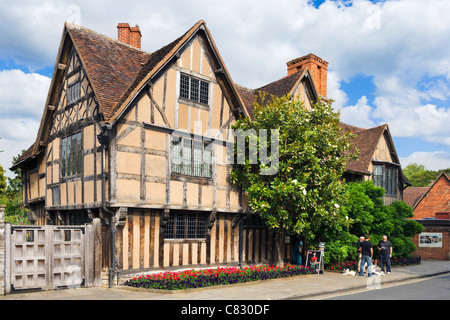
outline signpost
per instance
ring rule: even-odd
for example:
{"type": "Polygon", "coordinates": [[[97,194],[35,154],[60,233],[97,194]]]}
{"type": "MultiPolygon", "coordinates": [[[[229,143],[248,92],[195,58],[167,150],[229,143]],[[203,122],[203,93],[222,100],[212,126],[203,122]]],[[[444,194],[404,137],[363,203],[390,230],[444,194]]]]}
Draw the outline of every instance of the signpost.
{"type": "Polygon", "coordinates": [[[306,263],[305,266],[310,268],[315,271],[313,272],[319,274],[320,274],[321,269],[323,273],[324,269],[324,265],[323,258],[324,250],[308,250],[307,253],[306,263]]]}

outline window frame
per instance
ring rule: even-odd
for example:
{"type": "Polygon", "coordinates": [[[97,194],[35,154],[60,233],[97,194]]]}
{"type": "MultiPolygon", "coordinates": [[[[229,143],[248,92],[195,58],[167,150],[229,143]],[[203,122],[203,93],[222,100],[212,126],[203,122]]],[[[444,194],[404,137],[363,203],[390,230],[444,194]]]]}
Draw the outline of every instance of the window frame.
{"type": "Polygon", "coordinates": [[[60,161],[60,173],[61,179],[68,179],[81,176],[83,173],[83,139],[82,131],[77,132],[66,136],[60,139],[60,161]],[[75,140],[75,149],[77,150],[72,149],[73,145],[75,140]]]}
{"type": "Polygon", "coordinates": [[[200,105],[209,107],[210,103],[210,81],[181,72],[180,73],[180,82],[178,95],[179,93],[179,99],[180,99],[192,102],[200,105]]]}
{"type": "Polygon", "coordinates": [[[192,211],[173,211],[169,213],[169,218],[165,227],[164,232],[164,240],[206,240],[206,233],[207,229],[206,224],[208,213],[204,212],[192,211]]]}
{"type": "Polygon", "coordinates": [[[67,86],[67,90],[66,95],[67,99],[67,105],[69,105],[77,103],[81,96],[81,85],[80,81],[76,81],[72,83],[71,83],[67,86]]]}
{"type": "Polygon", "coordinates": [[[377,164],[373,164],[373,175],[372,179],[375,186],[381,187],[385,189],[385,196],[392,197],[398,197],[398,167],[393,165],[376,163],[377,164]]]}
{"type": "Polygon", "coordinates": [[[212,143],[208,143],[204,141],[173,134],[171,138],[171,174],[186,176],[197,178],[212,179],[212,162],[213,156],[212,143]],[[173,143],[178,142],[177,145],[173,143]],[[185,151],[189,150],[189,152],[185,151]]]}

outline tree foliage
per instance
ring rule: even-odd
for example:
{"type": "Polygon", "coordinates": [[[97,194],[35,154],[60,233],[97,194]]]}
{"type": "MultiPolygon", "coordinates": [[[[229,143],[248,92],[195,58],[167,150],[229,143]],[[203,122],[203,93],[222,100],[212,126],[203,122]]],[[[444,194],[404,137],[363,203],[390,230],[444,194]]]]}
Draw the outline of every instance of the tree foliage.
{"type": "MultiPolygon", "coordinates": [[[[402,201],[395,202],[388,206],[384,205],[382,198],[385,191],[383,188],[374,186],[372,181],[359,182],[355,182],[346,184],[344,200],[342,207],[343,214],[347,215],[352,222],[347,232],[343,232],[339,234],[326,234],[326,241],[327,245],[326,250],[331,253],[326,257],[326,262],[339,262],[347,259],[352,260],[357,260],[356,243],[359,237],[365,235],[369,234],[371,238],[371,242],[376,246],[381,239],[383,235],[387,235],[388,239],[393,245],[393,257],[409,257],[417,249],[411,239],[414,235],[423,231],[423,226],[416,221],[410,219],[413,215],[411,207],[402,201]]],[[[374,257],[378,259],[378,250],[374,250],[374,257]]]]}
{"type": "MultiPolygon", "coordinates": [[[[253,212],[261,217],[269,228],[274,230],[276,246],[274,254],[277,258],[276,263],[281,263],[280,252],[284,232],[294,235],[300,235],[308,239],[313,239],[322,234],[324,229],[345,229],[349,223],[340,209],[341,184],[339,180],[345,170],[347,157],[355,157],[355,153],[350,153],[352,135],[342,131],[339,125],[339,114],[334,113],[330,103],[317,102],[312,106],[312,110],[307,110],[299,99],[292,100],[287,97],[272,97],[262,94],[259,100],[253,104],[254,119],[245,118],[237,121],[233,129],[240,129],[244,132],[275,129],[279,129],[278,171],[271,175],[260,174],[268,167],[263,162],[251,163],[249,156],[245,157],[245,163],[236,164],[230,174],[231,181],[240,185],[248,197],[249,205],[253,212]]],[[[269,139],[265,141],[258,136],[250,136],[248,140],[257,139],[258,152],[262,146],[270,150],[269,139]]],[[[235,148],[235,156],[241,156],[243,151],[235,148]]],[[[246,156],[251,151],[247,142],[245,151],[246,156]]]]}
{"type": "Polygon", "coordinates": [[[426,187],[438,177],[441,172],[445,172],[450,176],[450,168],[438,170],[437,171],[427,170],[424,165],[420,165],[416,163],[411,163],[406,166],[403,170],[403,172],[407,178],[412,184],[413,187],[426,187]]]}
{"type": "MultiPolygon", "coordinates": [[[[27,218],[28,209],[25,208],[22,203],[22,184],[21,173],[19,169],[14,170],[14,178],[6,178],[1,172],[3,168],[0,164],[0,182],[2,179],[2,175],[5,180],[5,188],[0,188],[0,204],[5,205],[5,221],[14,224],[29,224],[28,217],[27,218]]],[[[25,150],[23,150],[20,154],[13,158],[13,164],[18,160],[25,150]]]]}

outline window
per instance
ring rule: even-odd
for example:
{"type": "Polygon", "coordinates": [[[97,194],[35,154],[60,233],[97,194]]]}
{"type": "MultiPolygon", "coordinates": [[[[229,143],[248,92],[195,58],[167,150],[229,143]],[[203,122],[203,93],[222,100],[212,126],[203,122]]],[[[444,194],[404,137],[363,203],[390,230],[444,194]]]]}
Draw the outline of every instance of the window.
{"type": "Polygon", "coordinates": [[[206,238],[206,220],[207,214],[203,213],[191,212],[171,212],[164,232],[164,239],[202,239],[206,238]]]}
{"type": "Polygon", "coordinates": [[[192,77],[188,76],[184,74],[181,74],[180,83],[180,96],[181,98],[204,104],[208,104],[209,100],[209,83],[205,81],[192,77]]]}
{"type": "Polygon", "coordinates": [[[397,196],[397,188],[398,172],[397,168],[393,167],[378,165],[374,165],[373,178],[374,185],[382,187],[386,190],[385,195],[390,196],[397,196]]]}
{"type": "Polygon", "coordinates": [[[62,139],[61,146],[61,177],[70,177],[78,175],[82,173],[82,159],[83,161],[82,152],[82,139],[81,132],[75,134],[62,139]]]}
{"type": "Polygon", "coordinates": [[[185,175],[210,178],[212,170],[212,144],[208,144],[202,141],[176,136],[172,136],[172,172],[185,175]]]}
{"type": "Polygon", "coordinates": [[[52,204],[55,205],[60,205],[60,190],[59,186],[55,186],[51,188],[52,192],[52,204]]]}
{"type": "Polygon", "coordinates": [[[88,217],[87,213],[84,211],[70,211],[72,212],[68,213],[69,217],[69,225],[83,225],[90,222],[90,220],[88,217]]]}
{"type": "Polygon", "coordinates": [[[435,214],[435,218],[438,219],[446,219],[448,220],[450,216],[450,212],[436,212],[435,214]]]}
{"type": "Polygon", "coordinates": [[[78,101],[80,97],[80,82],[76,82],[68,86],[67,93],[67,103],[70,104],[74,103],[78,101]]]}

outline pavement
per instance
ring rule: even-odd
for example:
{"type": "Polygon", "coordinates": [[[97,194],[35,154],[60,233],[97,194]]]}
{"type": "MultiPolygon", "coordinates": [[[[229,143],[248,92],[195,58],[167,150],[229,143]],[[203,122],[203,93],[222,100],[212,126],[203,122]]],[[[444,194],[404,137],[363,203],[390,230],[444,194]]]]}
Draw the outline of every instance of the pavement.
{"type": "Polygon", "coordinates": [[[0,300],[304,300],[317,299],[324,295],[349,292],[355,290],[372,290],[382,287],[387,284],[400,283],[410,280],[434,276],[450,272],[450,261],[422,261],[422,264],[406,266],[396,266],[392,268],[392,273],[381,276],[376,275],[372,278],[346,275],[339,272],[326,271],[319,275],[308,275],[286,278],[204,288],[165,292],[159,290],[139,289],[121,286],[110,288],[104,287],[61,289],[57,290],[30,292],[22,292],[0,296],[0,300]]]}

